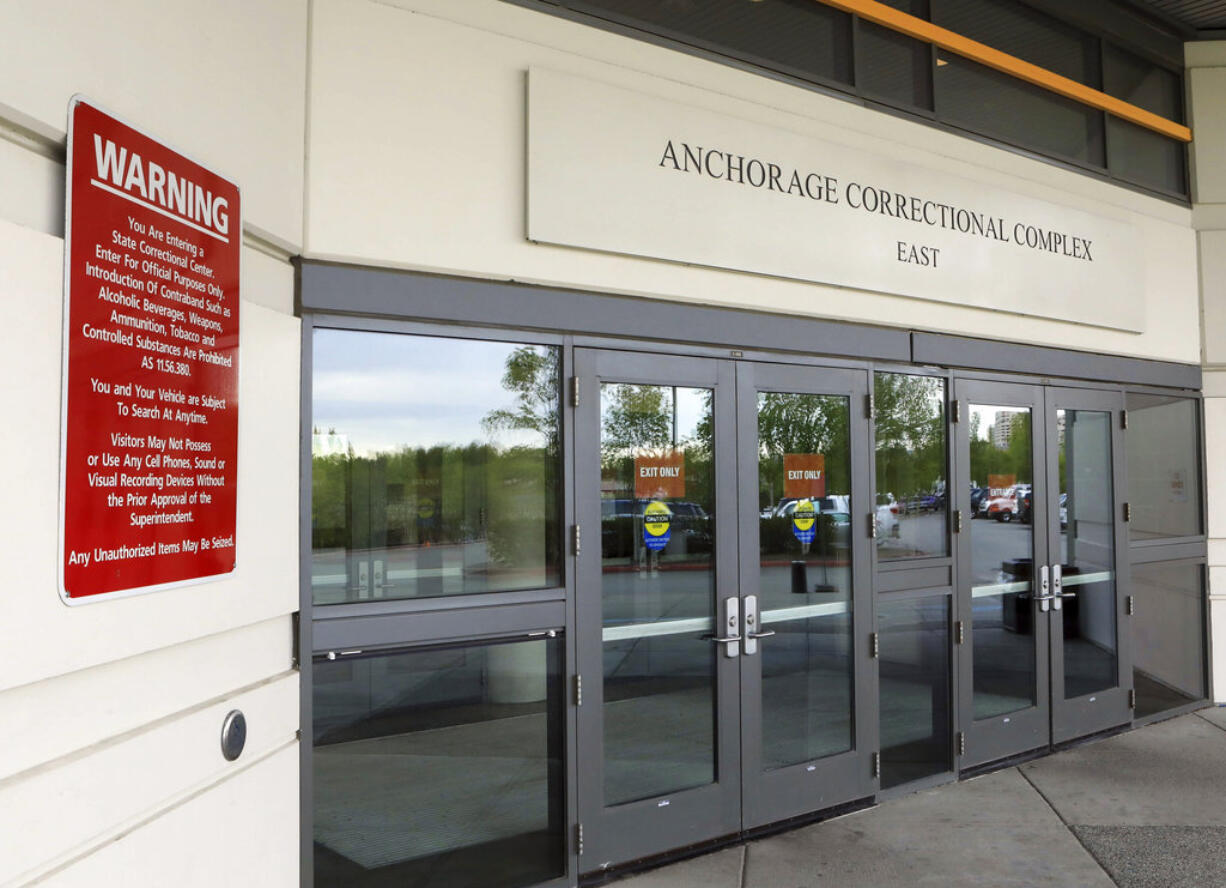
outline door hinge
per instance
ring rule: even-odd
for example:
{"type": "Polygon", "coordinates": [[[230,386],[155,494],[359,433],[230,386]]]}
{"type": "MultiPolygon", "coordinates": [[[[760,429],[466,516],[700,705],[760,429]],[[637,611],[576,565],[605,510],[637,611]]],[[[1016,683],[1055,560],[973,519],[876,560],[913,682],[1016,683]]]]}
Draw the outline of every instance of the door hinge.
{"type": "Polygon", "coordinates": [[[1125,409],[1121,411],[1121,428],[1125,430],[1128,428],[1128,411],[1125,409]]]}
{"type": "Polygon", "coordinates": [[[865,403],[866,417],[871,420],[875,417],[875,412],[874,395],[870,393],[865,396],[865,403]]]}
{"type": "Polygon", "coordinates": [[[962,530],[962,513],[960,509],[953,512],[953,531],[959,534],[962,530]]]}
{"type": "Polygon", "coordinates": [[[576,706],[582,706],[582,678],[580,674],[576,674],[574,677],[574,702],[576,706]]]}
{"type": "Polygon", "coordinates": [[[960,399],[953,399],[950,403],[950,421],[954,423],[960,423],[960,399]]]}
{"type": "Polygon", "coordinates": [[[581,534],[580,525],[577,524],[572,527],[573,547],[574,555],[579,556],[581,549],[581,534]]]}
{"type": "Polygon", "coordinates": [[[580,383],[578,375],[571,378],[571,406],[577,408],[580,403],[580,383]]]}
{"type": "Polygon", "coordinates": [[[961,645],[964,640],[964,623],[961,619],[955,622],[955,643],[961,645]]]}
{"type": "Polygon", "coordinates": [[[1123,522],[1130,522],[1132,512],[1130,503],[1123,503],[1123,522]]]}
{"type": "Polygon", "coordinates": [[[875,632],[870,633],[870,656],[876,659],[879,655],[879,633],[875,632]]]}
{"type": "Polygon", "coordinates": [[[872,778],[880,778],[880,770],[881,761],[879,752],[874,752],[872,755],[872,778]]]}
{"type": "Polygon", "coordinates": [[[1129,709],[1135,710],[1136,706],[1136,693],[1135,688],[1129,690],[1129,709]]]}
{"type": "Polygon", "coordinates": [[[867,516],[868,534],[871,539],[876,539],[878,532],[876,514],[870,514],[867,516]]]}
{"type": "Polygon", "coordinates": [[[577,822],[575,831],[577,854],[582,856],[584,852],[583,835],[583,825],[577,822]]]}
{"type": "Polygon", "coordinates": [[[1134,598],[1132,595],[1128,595],[1125,602],[1126,606],[1126,615],[1131,616],[1134,614],[1134,598]]]}
{"type": "Polygon", "coordinates": [[[966,743],[965,732],[958,732],[957,737],[958,755],[965,755],[966,751],[966,743]]]}

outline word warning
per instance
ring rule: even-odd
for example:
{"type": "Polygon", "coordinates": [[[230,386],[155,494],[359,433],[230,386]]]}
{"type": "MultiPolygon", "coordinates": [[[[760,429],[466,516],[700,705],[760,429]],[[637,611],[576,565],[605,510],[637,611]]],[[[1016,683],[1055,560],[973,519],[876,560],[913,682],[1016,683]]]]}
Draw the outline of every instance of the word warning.
{"type": "Polygon", "coordinates": [[[61,438],[60,593],[70,603],[218,577],[235,569],[239,344],[240,193],[237,186],[77,97],[69,107],[64,356],[61,438]]]}

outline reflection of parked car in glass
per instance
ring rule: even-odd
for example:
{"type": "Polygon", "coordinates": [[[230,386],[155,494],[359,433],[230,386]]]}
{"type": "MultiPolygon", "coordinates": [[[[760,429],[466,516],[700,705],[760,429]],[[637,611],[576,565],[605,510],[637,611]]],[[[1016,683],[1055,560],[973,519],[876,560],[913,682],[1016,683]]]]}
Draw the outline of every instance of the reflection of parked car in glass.
{"type": "Polygon", "coordinates": [[[1031,523],[1033,516],[1033,492],[1031,488],[1019,485],[1017,494],[1018,510],[1018,518],[1024,523],[1031,523]]]}
{"type": "Polygon", "coordinates": [[[880,546],[887,538],[897,538],[899,534],[899,522],[898,515],[900,507],[892,493],[877,494],[875,511],[876,517],[877,541],[880,546]]]}
{"type": "Polygon", "coordinates": [[[988,493],[988,489],[984,487],[977,487],[971,486],[970,505],[971,517],[975,518],[980,516],[980,510],[986,495],[988,493]]]}
{"type": "MultiPolygon", "coordinates": [[[[637,500],[626,498],[601,499],[602,516],[601,539],[603,557],[625,557],[635,554],[642,534],[641,520],[649,500],[637,500]]],[[[666,552],[711,552],[710,518],[701,504],[684,501],[665,501],[672,516],[670,524],[671,539],[666,552]]]]}
{"type": "MultiPolygon", "coordinates": [[[[846,494],[811,498],[817,516],[815,541],[811,544],[813,552],[822,552],[825,548],[844,549],[850,545],[850,529],[849,498],[846,494]]],[[[795,546],[795,536],[792,530],[792,517],[799,499],[780,499],[769,518],[760,520],[760,539],[764,551],[779,551],[791,549],[795,546]]]]}

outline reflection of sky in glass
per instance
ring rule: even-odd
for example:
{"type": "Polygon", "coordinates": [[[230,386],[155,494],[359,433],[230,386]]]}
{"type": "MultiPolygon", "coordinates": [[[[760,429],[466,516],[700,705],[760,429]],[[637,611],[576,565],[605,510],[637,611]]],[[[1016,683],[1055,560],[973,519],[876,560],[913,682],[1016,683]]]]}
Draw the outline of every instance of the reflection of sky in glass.
{"type": "Polygon", "coordinates": [[[377,451],[448,444],[464,446],[476,441],[504,446],[544,444],[536,432],[504,429],[486,430],[481,420],[494,409],[516,409],[516,395],[502,386],[507,357],[517,348],[516,344],[407,335],[321,329],[315,332],[313,351],[313,426],[323,436],[335,430],[336,436],[352,445],[355,455],[370,455],[377,451]]]}

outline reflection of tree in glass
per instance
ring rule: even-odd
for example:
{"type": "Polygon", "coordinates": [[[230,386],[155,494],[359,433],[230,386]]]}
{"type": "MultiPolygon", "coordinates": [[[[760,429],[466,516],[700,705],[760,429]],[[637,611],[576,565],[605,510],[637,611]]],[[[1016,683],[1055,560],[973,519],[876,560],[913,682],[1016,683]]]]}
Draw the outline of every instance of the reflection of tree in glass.
{"type": "Polygon", "coordinates": [[[607,403],[602,422],[602,455],[606,457],[644,451],[662,451],[670,448],[673,443],[673,402],[671,390],[662,386],[619,384],[605,387],[602,394],[607,403]]]}
{"type": "Polygon", "coordinates": [[[471,443],[452,442],[425,447],[403,445],[357,456],[350,446],[347,453],[317,454],[312,459],[313,544],[315,548],[370,549],[388,547],[488,542],[491,565],[522,570],[556,564],[559,554],[557,526],[560,480],[558,461],[560,400],[559,349],[539,346],[519,346],[507,355],[501,387],[515,396],[512,405],[489,410],[480,423],[489,437],[501,429],[517,433],[510,447],[481,439],[475,428],[471,443]]]}
{"type": "Polygon", "coordinates": [[[944,380],[940,378],[889,373],[875,373],[874,380],[877,487],[879,493],[892,493],[899,497],[923,493],[940,493],[945,475],[946,451],[944,412],[944,380]]]}
{"type": "Polygon", "coordinates": [[[535,432],[545,438],[547,450],[556,452],[559,424],[559,353],[558,349],[533,346],[519,346],[507,356],[502,383],[504,389],[515,394],[516,402],[513,408],[497,408],[489,411],[481,422],[488,431],[503,429],[535,432]]]}
{"type": "Polygon", "coordinates": [[[850,491],[849,440],[849,406],[846,397],[783,393],[765,393],[760,395],[758,417],[760,460],[760,476],[770,489],[782,491],[782,458],[785,453],[825,455],[826,494],[845,494],[850,491]]]}

